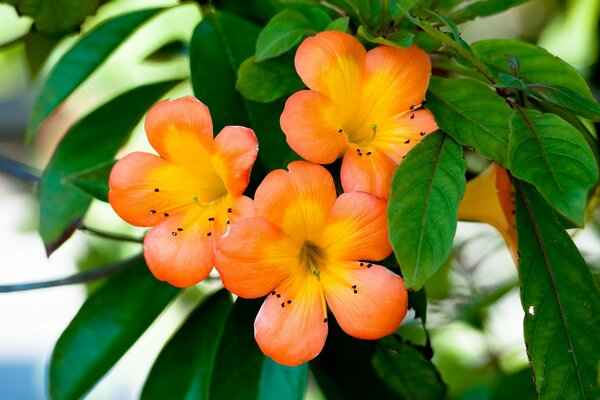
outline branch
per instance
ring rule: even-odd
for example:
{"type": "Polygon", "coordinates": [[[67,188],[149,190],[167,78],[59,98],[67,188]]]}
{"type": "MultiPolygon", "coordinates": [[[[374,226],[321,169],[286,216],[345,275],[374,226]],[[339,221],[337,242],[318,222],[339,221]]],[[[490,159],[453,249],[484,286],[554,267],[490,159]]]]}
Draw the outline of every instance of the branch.
{"type": "Polygon", "coordinates": [[[87,232],[96,236],[107,239],[127,242],[136,243],[140,244],[143,243],[143,238],[139,238],[126,235],[118,234],[104,231],[84,225],[82,225],[77,228],[83,232],[87,232]]]}
{"type": "Polygon", "coordinates": [[[15,177],[26,181],[39,182],[41,178],[41,173],[37,170],[29,166],[27,166],[18,162],[0,155],[0,172],[5,172],[15,177]]]}

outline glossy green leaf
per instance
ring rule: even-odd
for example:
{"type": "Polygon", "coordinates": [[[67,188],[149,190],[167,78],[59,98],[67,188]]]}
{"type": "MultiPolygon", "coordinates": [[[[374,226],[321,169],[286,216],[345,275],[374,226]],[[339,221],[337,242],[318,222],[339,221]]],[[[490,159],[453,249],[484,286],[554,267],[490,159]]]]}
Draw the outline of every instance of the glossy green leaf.
{"type": "Polygon", "coordinates": [[[184,399],[191,400],[209,399],[210,385],[216,355],[226,323],[233,306],[231,295],[223,289],[210,297],[193,312],[181,328],[170,340],[162,350],[154,364],[145,383],[142,394],[142,399],[184,399]]]}
{"type": "Polygon", "coordinates": [[[484,17],[500,13],[525,2],[529,0],[481,0],[469,4],[466,6],[451,14],[449,18],[457,24],[460,24],[474,19],[477,17],[484,17]]]}
{"type": "Polygon", "coordinates": [[[308,382],[308,364],[306,363],[296,367],[289,367],[281,365],[269,358],[265,357],[260,382],[258,400],[280,400],[284,399],[291,400],[304,400],[308,382]]]}
{"type": "Polygon", "coordinates": [[[529,184],[516,182],[516,216],[518,235],[518,246],[520,253],[519,267],[521,288],[521,300],[524,312],[524,336],[539,398],[544,399],[600,399],[600,387],[597,380],[600,356],[600,293],[589,268],[569,235],[562,227],[551,210],[535,190],[529,184]]]}
{"type": "Polygon", "coordinates": [[[108,181],[112,168],[116,161],[114,160],[110,160],[97,166],[77,174],[66,179],[67,181],[76,186],[83,191],[93,197],[104,202],[108,202],[108,192],[109,190],[108,181]]]}
{"type": "Polygon", "coordinates": [[[347,17],[342,17],[334,20],[327,25],[325,29],[326,30],[331,30],[336,31],[347,32],[348,30],[350,19],[346,16],[347,17]]]}
{"type": "Polygon", "coordinates": [[[263,25],[267,23],[273,16],[284,8],[284,3],[280,0],[213,0],[213,3],[218,10],[223,11],[229,14],[234,14],[246,20],[252,21],[253,23],[263,25]]]}
{"type": "Polygon", "coordinates": [[[293,58],[285,55],[280,57],[270,59],[260,62],[256,62],[254,56],[250,57],[242,63],[238,71],[238,76],[236,87],[241,94],[247,99],[259,102],[266,103],[271,102],[283,96],[289,95],[304,88],[304,85],[297,73],[294,67],[293,58]]]}
{"type": "Polygon", "coordinates": [[[450,137],[439,131],[430,135],[409,152],[394,174],[388,208],[389,234],[391,243],[400,266],[405,283],[408,288],[419,289],[440,268],[447,258],[451,250],[457,223],[457,207],[464,193],[466,182],[465,178],[466,164],[462,156],[462,147],[450,137]]]}
{"type": "Polygon", "coordinates": [[[567,218],[578,225],[583,225],[588,192],[598,179],[598,170],[593,153],[579,131],[559,117],[553,114],[544,114],[535,110],[527,110],[519,108],[515,111],[511,120],[508,151],[509,155],[509,169],[514,176],[534,185],[548,202],[567,218]]]}
{"type": "Polygon", "coordinates": [[[50,73],[36,99],[27,133],[27,139],[32,140],[40,125],[52,112],[64,100],[101,65],[112,52],[122,44],[125,39],[129,36],[142,24],[162,10],[162,8],[151,8],[120,15],[101,24],[93,30],[84,35],[75,45],[64,54],[50,73]]]}
{"type": "Polygon", "coordinates": [[[260,144],[259,158],[267,171],[284,167],[296,154],[290,149],[280,128],[278,117],[283,110],[285,99],[266,104],[245,100],[235,88],[237,77],[236,72],[242,62],[253,54],[256,39],[260,31],[259,27],[234,15],[219,12],[206,15],[195,30],[192,38],[190,59],[193,89],[196,96],[209,107],[216,133],[226,125],[239,125],[253,127],[260,144]]]}
{"type": "Polygon", "coordinates": [[[326,29],[331,20],[328,13],[320,7],[316,6],[302,6],[304,7],[287,8],[280,12],[272,18],[259,34],[256,44],[256,60],[260,62],[269,58],[276,57],[286,52],[299,43],[306,35],[313,34],[326,29]]]}
{"type": "Polygon", "coordinates": [[[544,84],[531,84],[526,86],[525,91],[529,94],[562,108],[568,111],[595,121],[600,121],[600,105],[597,101],[586,98],[582,96],[577,92],[569,88],[544,84]]]}
{"type": "Polygon", "coordinates": [[[429,88],[427,99],[428,108],[432,111],[439,127],[448,133],[460,144],[474,148],[476,152],[505,166],[507,165],[507,154],[509,123],[513,111],[504,100],[487,86],[479,82],[467,79],[452,79],[432,77],[429,88]]]}
{"type": "Polygon", "coordinates": [[[521,41],[505,39],[493,39],[473,43],[472,48],[475,54],[486,63],[497,73],[511,73],[507,56],[517,57],[520,62],[520,76],[527,84],[545,84],[570,88],[589,100],[595,100],[584,78],[576,69],[564,61],[554,56],[544,49],[521,41]]]}
{"type": "Polygon", "coordinates": [[[370,33],[361,26],[358,29],[358,34],[363,37],[370,42],[374,43],[388,46],[406,48],[411,46],[413,42],[413,33],[406,31],[398,31],[384,37],[379,36],[375,36],[370,33]]]}
{"type": "Polygon", "coordinates": [[[89,297],[57,341],[50,363],[49,384],[50,397],[57,400],[81,398],[123,355],[136,341],[178,293],[179,289],[159,281],[150,273],[141,256],[133,258],[129,266],[110,277],[105,284],[89,297]]]}
{"type": "Polygon", "coordinates": [[[46,62],[48,58],[60,41],[60,37],[49,36],[36,32],[30,31],[24,36],[23,40],[25,47],[25,52],[27,59],[29,70],[31,74],[32,80],[36,79],[40,71],[46,62]]]}
{"type": "Polygon", "coordinates": [[[84,117],[69,130],[61,141],[44,173],[40,186],[40,233],[49,254],[61,245],[72,233],[90,205],[92,197],[70,184],[69,179],[82,172],[98,166],[113,159],[117,152],[144,114],[164,93],[175,85],[179,81],[166,81],[135,88],[109,101],[84,117]]]}
{"type": "Polygon", "coordinates": [[[398,336],[388,336],[377,342],[377,348],[373,357],[372,362],[375,370],[382,380],[396,392],[401,399],[426,400],[433,400],[445,398],[446,387],[434,365],[418,348],[402,341],[398,336]]]}
{"type": "Polygon", "coordinates": [[[101,4],[107,0],[4,0],[2,1],[14,6],[20,15],[25,15],[33,18],[36,30],[43,34],[59,36],[78,31],[80,26],[88,16],[93,15],[101,4]]]}

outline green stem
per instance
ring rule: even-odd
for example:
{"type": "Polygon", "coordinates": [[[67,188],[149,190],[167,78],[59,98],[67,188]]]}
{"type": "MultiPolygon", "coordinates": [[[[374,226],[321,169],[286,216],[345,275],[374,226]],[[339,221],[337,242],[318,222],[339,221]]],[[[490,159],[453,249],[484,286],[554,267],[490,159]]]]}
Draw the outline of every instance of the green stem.
{"type": "Polygon", "coordinates": [[[0,155],[0,172],[5,172],[15,177],[26,181],[39,182],[41,178],[41,173],[33,168],[25,165],[13,160],[0,155]]]}
{"type": "Polygon", "coordinates": [[[84,225],[81,225],[78,229],[83,232],[87,232],[95,236],[107,239],[126,242],[135,243],[139,244],[143,242],[143,238],[132,237],[127,235],[118,234],[104,231],[84,225]]]}

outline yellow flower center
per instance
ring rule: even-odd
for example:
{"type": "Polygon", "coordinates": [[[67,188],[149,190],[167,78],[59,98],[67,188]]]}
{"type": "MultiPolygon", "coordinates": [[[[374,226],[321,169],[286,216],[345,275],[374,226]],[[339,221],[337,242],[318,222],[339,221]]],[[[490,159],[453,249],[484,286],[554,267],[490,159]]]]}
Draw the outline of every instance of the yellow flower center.
{"type": "Polygon", "coordinates": [[[326,267],[327,261],[327,257],[325,251],[315,244],[309,241],[305,241],[300,251],[299,257],[300,265],[305,267],[318,279],[320,279],[320,270],[326,267]]]}

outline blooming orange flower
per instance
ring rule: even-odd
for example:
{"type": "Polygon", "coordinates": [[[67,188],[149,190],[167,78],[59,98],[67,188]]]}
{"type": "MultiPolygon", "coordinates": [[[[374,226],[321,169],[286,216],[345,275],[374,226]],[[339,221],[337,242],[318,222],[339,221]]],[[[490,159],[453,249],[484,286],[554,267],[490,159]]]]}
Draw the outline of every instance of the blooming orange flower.
{"type": "Polygon", "coordinates": [[[467,221],[484,222],[493,226],[501,233],[515,261],[518,262],[517,249],[517,235],[514,214],[515,210],[514,199],[514,191],[507,171],[498,165],[494,163],[480,175],[470,180],[467,184],[465,194],[459,205],[458,212],[458,219],[467,221]]]}
{"type": "Polygon", "coordinates": [[[278,170],[269,173],[256,191],[255,206],[256,216],[238,222],[221,240],[215,262],[226,288],[243,298],[255,298],[268,295],[255,321],[255,337],[262,351],[279,363],[294,366],[317,357],[323,346],[328,331],[327,304],[344,331],[357,338],[376,339],[392,333],[397,329],[407,311],[407,294],[402,279],[386,268],[364,260],[382,260],[392,252],[387,235],[386,201],[367,193],[357,192],[342,194],[337,200],[333,179],[326,169],[318,165],[298,160],[288,165],[289,172],[278,170]]]}
{"type": "Polygon", "coordinates": [[[422,109],[431,71],[431,63],[428,55],[418,47],[402,48],[381,46],[367,52],[357,39],[346,33],[327,30],[307,39],[299,46],[295,59],[296,70],[309,89],[295,93],[287,100],[280,122],[290,147],[306,160],[322,164],[331,163],[343,155],[341,171],[341,182],[345,191],[364,191],[388,199],[393,172],[409,150],[417,144],[425,135],[436,130],[437,126],[430,111],[422,109]]]}
{"type": "Polygon", "coordinates": [[[150,110],[145,122],[145,129],[150,143],[160,156],[141,152],[130,153],[115,164],[109,179],[109,201],[113,208],[125,221],[138,226],[153,226],[144,241],[146,261],[153,274],[159,279],[180,287],[190,286],[206,278],[213,267],[216,240],[223,234],[230,223],[253,214],[252,200],[242,195],[248,183],[249,174],[257,155],[257,140],[252,130],[243,127],[227,126],[213,139],[211,118],[207,107],[192,96],[178,99],[161,101],[150,110]]]}

